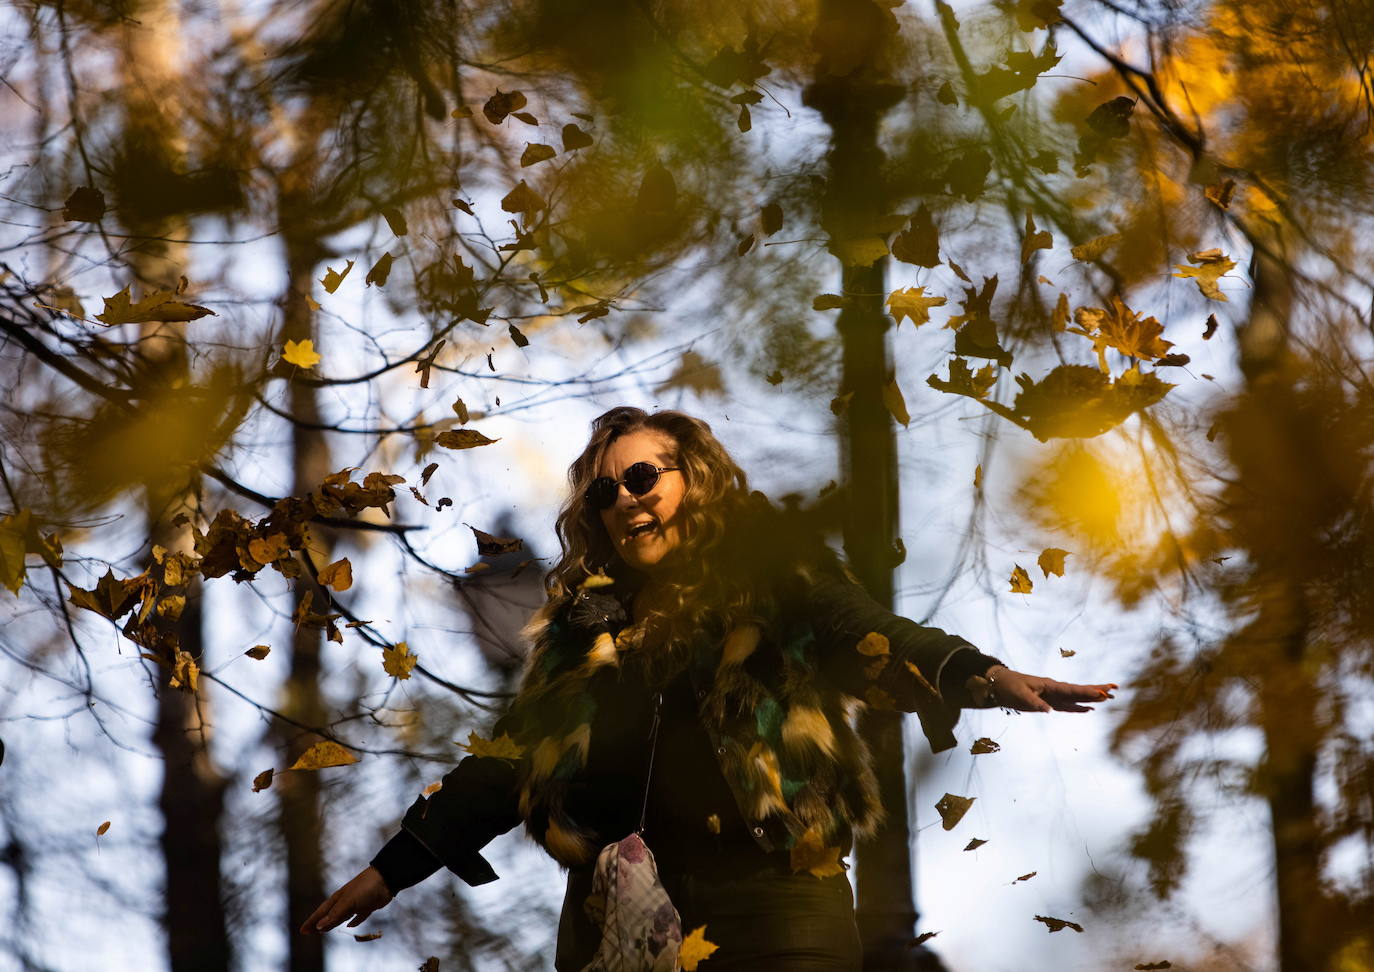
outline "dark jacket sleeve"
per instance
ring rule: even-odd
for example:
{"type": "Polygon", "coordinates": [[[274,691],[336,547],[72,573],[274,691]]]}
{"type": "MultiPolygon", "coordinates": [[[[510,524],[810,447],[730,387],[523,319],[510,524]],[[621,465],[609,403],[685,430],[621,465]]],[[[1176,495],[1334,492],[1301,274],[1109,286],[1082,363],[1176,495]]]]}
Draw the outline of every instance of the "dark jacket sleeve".
{"type": "Polygon", "coordinates": [[[971,704],[963,684],[970,676],[981,674],[1000,661],[979,651],[962,638],[894,614],[875,602],[860,585],[837,573],[827,570],[811,576],[804,595],[826,675],[839,689],[878,707],[889,707],[918,714],[933,751],[939,752],[955,745],[952,729],[962,707],[971,704]]]}
{"type": "Polygon", "coordinates": [[[444,865],[473,887],[498,879],[497,875],[479,851],[492,840],[520,823],[516,790],[516,767],[512,762],[499,758],[468,756],[443,778],[442,787],[428,798],[421,795],[404,815],[401,832],[391,839],[372,860],[392,894],[423,880],[444,865]]]}

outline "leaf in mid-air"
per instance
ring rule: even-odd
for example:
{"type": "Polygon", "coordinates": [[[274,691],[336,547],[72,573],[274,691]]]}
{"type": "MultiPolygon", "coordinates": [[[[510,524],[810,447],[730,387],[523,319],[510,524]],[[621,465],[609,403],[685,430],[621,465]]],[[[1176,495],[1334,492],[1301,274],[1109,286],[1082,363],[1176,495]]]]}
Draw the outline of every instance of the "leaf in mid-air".
{"type": "Polygon", "coordinates": [[[1047,231],[1037,230],[1033,220],[1032,213],[1027,213],[1021,252],[1021,262],[1026,263],[1034,252],[1041,249],[1049,249],[1053,246],[1052,235],[1047,231]]]}
{"type": "Polygon", "coordinates": [[[518,551],[523,548],[523,542],[520,538],[508,537],[499,537],[473,527],[469,524],[470,528],[474,534],[479,555],[492,556],[518,551]]]}
{"type": "Polygon", "coordinates": [[[948,302],[945,296],[924,296],[925,287],[909,287],[904,289],[895,290],[888,296],[887,305],[889,314],[900,324],[904,318],[909,319],[916,328],[930,321],[930,308],[943,306],[948,302]]]}
{"type": "Polygon", "coordinates": [[[1175,265],[1178,272],[1172,274],[1173,278],[1193,278],[1201,294],[1209,299],[1227,303],[1228,299],[1219,287],[1218,280],[1236,266],[1236,262],[1222,255],[1218,249],[1191,254],[1189,259],[1198,266],[1175,265]]]}
{"type": "Polygon", "coordinates": [[[701,925],[684,938],[679,951],[678,962],[684,972],[696,972],[699,963],[703,960],[708,959],[719,947],[706,939],[705,934],[706,925],[701,925]]]}
{"type": "Polygon", "coordinates": [[[274,770],[270,768],[254,776],[252,783],[252,792],[259,792],[269,788],[273,782],[274,774],[274,770]]]}
{"type": "Polygon", "coordinates": [[[352,570],[350,561],[345,557],[320,570],[317,576],[317,580],[322,586],[331,588],[338,593],[348,590],[352,584],[352,570]]]}
{"type": "Polygon", "coordinates": [[[527,143],[519,162],[522,167],[527,167],[555,157],[557,153],[552,146],[542,143],[527,143]]]}
{"type": "Polygon", "coordinates": [[[321,357],[314,349],[312,339],[304,339],[298,342],[291,340],[286,340],[282,354],[282,360],[289,364],[306,369],[311,368],[320,362],[321,357]]]}
{"type": "Polygon", "coordinates": [[[943,829],[947,831],[952,830],[960,821],[967,812],[976,798],[970,798],[947,793],[934,805],[941,818],[943,829]]]}
{"type": "Polygon", "coordinates": [[[334,294],[342,282],[347,276],[354,265],[354,261],[348,259],[343,270],[338,272],[332,268],[326,268],[326,275],[319,281],[327,293],[334,294]]]}
{"type": "Polygon", "coordinates": [[[1046,578],[1052,573],[1060,577],[1064,576],[1065,558],[1071,553],[1060,548],[1050,547],[1044,549],[1039,556],[1037,563],[1046,578]]]}
{"type": "Polygon", "coordinates": [[[409,679],[412,671],[418,660],[418,656],[411,653],[408,645],[404,640],[392,646],[383,649],[383,668],[387,674],[402,680],[409,679]]]}
{"type": "Polygon", "coordinates": [[[392,268],[393,260],[392,254],[388,251],[381,256],[369,270],[365,277],[365,285],[383,287],[386,283],[392,268]]]}
{"type": "Polygon", "coordinates": [[[1010,587],[1009,592],[1027,594],[1032,592],[1033,584],[1027,572],[1019,565],[1015,565],[1010,576],[1010,587]]]}
{"type": "Polygon", "coordinates": [[[324,740],[309,747],[288,769],[300,771],[311,771],[331,767],[355,764],[359,759],[347,749],[338,743],[330,740],[324,740]]]}
{"type": "Polygon", "coordinates": [[[1065,928],[1070,928],[1079,933],[1083,933],[1083,927],[1078,923],[1071,921],[1047,916],[1035,915],[1034,920],[1041,922],[1047,926],[1049,932],[1053,933],[1061,930],[1065,928]]]}
{"type": "Polygon", "coordinates": [[[469,429],[455,429],[440,433],[435,439],[436,444],[442,447],[455,450],[468,449],[492,444],[501,440],[489,438],[477,430],[469,429]]]}
{"type": "Polygon", "coordinates": [[[971,744],[970,753],[975,755],[990,754],[1000,751],[1000,746],[997,742],[987,737],[980,737],[971,744]]]}

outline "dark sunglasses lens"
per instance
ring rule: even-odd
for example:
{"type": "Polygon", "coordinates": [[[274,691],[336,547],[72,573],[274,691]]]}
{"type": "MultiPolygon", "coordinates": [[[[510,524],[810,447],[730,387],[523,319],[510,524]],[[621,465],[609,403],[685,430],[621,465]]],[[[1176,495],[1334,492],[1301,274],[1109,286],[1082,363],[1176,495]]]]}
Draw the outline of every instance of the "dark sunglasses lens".
{"type": "Polygon", "coordinates": [[[606,509],[615,502],[616,485],[609,477],[602,477],[593,480],[588,489],[586,495],[587,500],[592,507],[599,510],[606,509]]]}
{"type": "Polygon", "coordinates": [[[658,469],[649,462],[634,463],[625,473],[624,482],[628,491],[632,494],[638,496],[642,495],[653,489],[659,477],[658,469]]]}

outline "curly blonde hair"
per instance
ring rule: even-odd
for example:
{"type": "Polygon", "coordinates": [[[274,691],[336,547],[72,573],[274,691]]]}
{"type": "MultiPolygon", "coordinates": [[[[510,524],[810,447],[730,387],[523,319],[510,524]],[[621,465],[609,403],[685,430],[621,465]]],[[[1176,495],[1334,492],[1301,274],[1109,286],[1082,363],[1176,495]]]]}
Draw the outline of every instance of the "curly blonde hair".
{"type": "Polygon", "coordinates": [[[607,448],[621,436],[641,430],[661,433],[673,441],[676,455],[671,462],[681,469],[685,490],[680,509],[682,543],[672,554],[674,564],[666,606],[660,613],[670,641],[682,626],[696,623],[712,612],[736,616],[751,613],[752,593],[732,576],[719,552],[731,522],[750,503],[747,476],[715,436],[706,422],[678,411],[667,410],[651,413],[637,407],[619,406],[594,419],[588,444],[568,469],[569,494],[557,517],[556,527],[562,553],[549,574],[550,597],[573,594],[590,575],[604,572],[614,579],[613,592],[625,599],[642,585],[644,577],[617,555],[598,513],[585,498],[607,448]]]}

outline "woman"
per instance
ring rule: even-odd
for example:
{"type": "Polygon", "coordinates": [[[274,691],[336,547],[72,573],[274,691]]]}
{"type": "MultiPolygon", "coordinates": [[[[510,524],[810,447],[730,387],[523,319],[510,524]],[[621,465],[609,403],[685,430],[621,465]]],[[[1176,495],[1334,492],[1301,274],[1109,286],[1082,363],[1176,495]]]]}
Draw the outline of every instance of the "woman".
{"type": "Polygon", "coordinates": [[[560,972],[586,969],[603,940],[588,914],[597,849],[641,830],[684,930],[706,925],[705,937],[718,946],[708,969],[857,971],[862,960],[843,855],[879,825],[882,812],[866,748],[851,727],[854,700],[916,712],[935,752],[952,747],[959,705],[999,705],[1024,711],[1089,711],[1082,703],[1105,700],[1113,685],[1072,685],[1012,671],[958,638],[889,613],[870,600],[813,533],[747,490],[746,477],[703,422],[680,413],[620,407],[597,418],[589,444],[569,469],[570,494],[556,522],[563,555],[550,574],[550,599],[529,628],[534,647],[516,701],[495,732],[509,732],[525,749],[519,761],[470,756],[445,777],[441,790],[411,806],[400,831],[362,872],[324,902],[303,924],[302,933],[325,932],[347,919],[353,928],[399,892],[445,866],[474,886],[497,878],[479,852],[489,840],[521,823],[569,872],[555,963],[560,972]]]}

